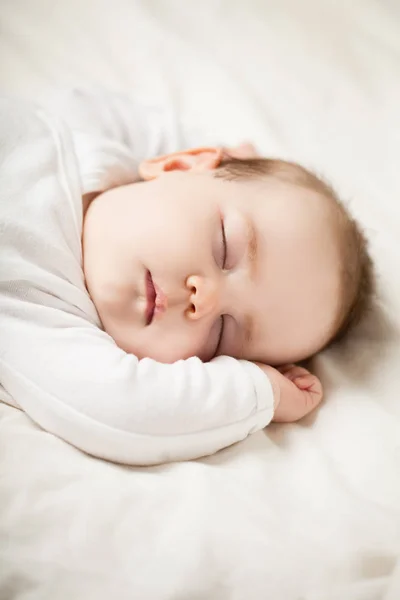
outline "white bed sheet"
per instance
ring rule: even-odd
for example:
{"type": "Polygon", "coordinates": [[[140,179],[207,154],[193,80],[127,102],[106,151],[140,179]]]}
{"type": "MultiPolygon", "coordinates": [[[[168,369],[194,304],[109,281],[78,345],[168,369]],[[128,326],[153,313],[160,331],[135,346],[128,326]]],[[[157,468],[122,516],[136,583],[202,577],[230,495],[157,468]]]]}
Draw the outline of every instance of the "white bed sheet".
{"type": "Polygon", "coordinates": [[[318,358],[315,367],[325,383],[326,400],[318,412],[298,425],[272,427],[213,457],[194,462],[144,469],[117,466],[90,458],[36,427],[24,414],[0,403],[0,600],[138,599],[143,600],[398,600],[400,596],[400,334],[400,183],[400,3],[396,0],[302,0],[163,0],[69,0],[0,0],[0,87],[5,91],[38,99],[49,86],[96,82],[118,89],[173,101],[184,116],[194,140],[254,141],[263,153],[299,160],[329,177],[366,226],[379,272],[380,299],[373,314],[359,335],[343,347],[318,358]]]}

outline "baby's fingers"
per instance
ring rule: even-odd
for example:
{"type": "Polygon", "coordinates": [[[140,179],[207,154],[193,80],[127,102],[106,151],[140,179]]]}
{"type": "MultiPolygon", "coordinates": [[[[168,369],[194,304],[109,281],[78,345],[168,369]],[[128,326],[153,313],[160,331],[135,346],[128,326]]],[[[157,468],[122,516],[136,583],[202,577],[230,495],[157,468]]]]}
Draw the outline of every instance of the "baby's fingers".
{"type": "Polygon", "coordinates": [[[310,388],[306,390],[303,390],[303,404],[302,402],[303,409],[302,414],[300,418],[304,417],[312,411],[319,405],[321,401],[323,396],[322,391],[322,386],[319,390],[310,388]]]}
{"type": "Polygon", "coordinates": [[[299,377],[306,376],[310,375],[309,370],[308,372],[305,368],[295,365],[286,365],[278,369],[281,373],[283,375],[288,379],[291,381],[293,381],[299,377]]]}
{"type": "Polygon", "coordinates": [[[305,374],[301,374],[296,376],[290,379],[300,390],[308,390],[314,393],[317,392],[322,392],[322,387],[317,377],[309,373],[305,374]]]}
{"type": "Polygon", "coordinates": [[[255,158],[260,156],[257,150],[253,144],[248,142],[244,142],[234,147],[225,148],[223,149],[228,156],[229,157],[244,159],[255,158]]]}

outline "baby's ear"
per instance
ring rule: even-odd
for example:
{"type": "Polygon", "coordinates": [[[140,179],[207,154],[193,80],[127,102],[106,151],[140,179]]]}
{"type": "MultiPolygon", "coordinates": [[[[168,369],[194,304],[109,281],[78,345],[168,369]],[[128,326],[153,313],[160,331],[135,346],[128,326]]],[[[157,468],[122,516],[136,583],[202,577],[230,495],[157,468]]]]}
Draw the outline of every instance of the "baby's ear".
{"type": "Polygon", "coordinates": [[[215,169],[220,164],[223,157],[223,149],[216,147],[202,147],[200,148],[190,149],[146,160],[139,165],[139,175],[144,180],[150,180],[158,177],[163,173],[170,171],[192,171],[196,172],[215,169]]]}

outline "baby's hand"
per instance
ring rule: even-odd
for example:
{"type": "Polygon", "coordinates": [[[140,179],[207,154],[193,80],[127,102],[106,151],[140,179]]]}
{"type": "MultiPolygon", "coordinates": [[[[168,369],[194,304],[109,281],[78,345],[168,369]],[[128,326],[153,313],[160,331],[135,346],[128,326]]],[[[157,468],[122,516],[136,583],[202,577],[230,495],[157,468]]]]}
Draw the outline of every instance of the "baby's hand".
{"type": "Polygon", "coordinates": [[[318,378],[307,370],[301,367],[294,365],[287,365],[278,369],[275,369],[269,366],[257,363],[269,377],[274,391],[275,409],[273,420],[279,422],[291,422],[299,420],[309,413],[321,402],[323,395],[322,385],[318,378]]]}
{"type": "Polygon", "coordinates": [[[241,159],[247,159],[261,157],[257,150],[253,144],[248,142],[244,142],[234,147],[229,147],[223,148],[226,157],[231,157],[241,159]]]}

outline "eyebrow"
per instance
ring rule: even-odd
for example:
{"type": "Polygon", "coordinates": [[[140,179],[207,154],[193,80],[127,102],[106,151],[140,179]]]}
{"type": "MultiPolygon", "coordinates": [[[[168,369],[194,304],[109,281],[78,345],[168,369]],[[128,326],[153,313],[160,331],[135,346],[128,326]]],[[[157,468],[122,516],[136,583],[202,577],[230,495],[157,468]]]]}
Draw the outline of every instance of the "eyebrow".
{"type": "Polygon", "coordinates": [[[250,265],[250,270],[251,280],[255,281],[257,273],[258,242],[257,235],[255,226],[252,220],[248,219],[248,257],[250,265]]]}
{"type": "MultiPolygon", "coordinates": [[[[248,256],[250,271],[250,276],[252,281],[256,281],[257,271],[258,243],[256,228],[253,221],[249,218],[247,221],[248,229],[248,256]]],[[[244,320],[244,339],[247,344],[251,342],[253,338],[254,326],[254,320],[251,314],[246,314],[244,320]]]]}

